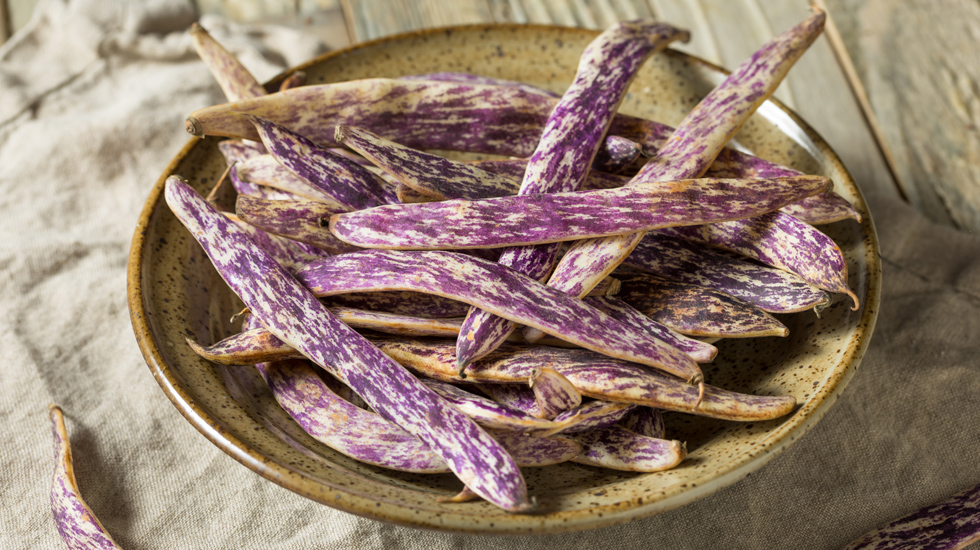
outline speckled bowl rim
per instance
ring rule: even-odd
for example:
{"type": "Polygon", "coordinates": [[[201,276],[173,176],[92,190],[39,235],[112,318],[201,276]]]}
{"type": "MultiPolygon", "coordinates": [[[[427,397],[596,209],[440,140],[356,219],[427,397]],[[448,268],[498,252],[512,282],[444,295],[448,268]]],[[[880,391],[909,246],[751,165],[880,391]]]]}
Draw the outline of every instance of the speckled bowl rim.
{"type": "MultiPolygon", "coordinates": [[[[770,99],[770,103],[793,121],[825,159],[835,165],[846,181],[834,181],[837,186],[846,185],[857,199],[854,204],[863,217],[862,232],[867,273],[867,290],[860,318],[841,361],[847,364],[784,423],[770,433],[759,449],[713,471],[705,482],[664,493],[661,498],[645,502],[636,499],[579,510],[570,510],[546,515],[503,515],[489,528],[485,523],[476,529],[451,528],[430,518],[413,516],[361,497],[351,487],[337,488],[328,486],[275,462],[249,447],[225,429],[201,407],[197,405],[167,364],[147,322],[143,288],[143,263],[149,243],[145,239],[146,229],[162,197],[166,179],[202,140],[193,137],[171,161],[150,192],[136,226],[128,262],[127,291],[131,320],[138,345],[153,376],[179,412],[210,441],[234,459],[260,475],[287,489],[328,506],[369,518],[420,528],[475,534],[551,534],[591,529],[623,523],[683,506],[729,486],[762,467],[801,437],[824,416],[853,376],[870,343],[880,305],[881,271],[877,233],[863,194],[837,155],[815,130],[778,100],[770,99]]],[[[286,75],[349,53],[383,44],[454,31],[488,31],[494,29],[522,29],[544,31],[578,32],[594,37],[600,31],[546,25],[478,24],[429,29],[400,34],[359,44],[324,54],[277,76],[265,86],[274,90],[286,75]]],[[[667,53],[726,75],[729,71],[699,58],[669,49],[667,53]]],[[[471,514],[460,514],[461,520],[471,514]]]]}

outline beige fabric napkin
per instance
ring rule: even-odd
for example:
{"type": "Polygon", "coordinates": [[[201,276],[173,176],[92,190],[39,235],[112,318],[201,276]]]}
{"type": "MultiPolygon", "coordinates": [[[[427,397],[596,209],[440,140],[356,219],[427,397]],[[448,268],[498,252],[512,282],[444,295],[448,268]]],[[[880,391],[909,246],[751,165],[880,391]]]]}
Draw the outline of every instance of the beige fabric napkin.
{"type": "MultiPolygon", "coordinates": [[[[931,224],[901,202],[872,198],[872,209],[881,236],[884,271],[883,304],[872,346],[855,378],[828,415],[809,434],[761,470],[728,489],[683,508],[621,526],[570,535],[510,538],[463,536],[415,530],[363,519],[319,505],[266,481],[220,452],[181,417],[154,382],[134,342],[125,300],[126,260],[135,220],[150,187],[186,138],[182,123],[186,113],[222,98],[183,32],[196,17],[190,0],[125,2],[45,0],[30,26],[0,49],[0,409],[7,435],[0,448],[0,548],[62,548],[50,513],[48,495],[53,458],[46,406],[55,401],[65,409],[80,486],[88,503],[123,548],[372,548],[774,548],[833,549],[892,519],[980,482],[980,360],[980,238],[931,224]]],[[[298,32],[270,27],[238,27],[212,17],[202,23],[263,79],[318,53],[321,45],[298,32]]]]}

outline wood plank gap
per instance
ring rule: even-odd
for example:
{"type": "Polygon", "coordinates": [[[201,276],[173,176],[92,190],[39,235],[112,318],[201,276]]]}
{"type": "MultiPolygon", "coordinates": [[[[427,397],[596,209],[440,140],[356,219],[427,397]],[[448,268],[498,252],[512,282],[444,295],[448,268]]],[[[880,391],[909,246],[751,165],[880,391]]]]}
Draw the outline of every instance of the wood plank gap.
{"type": "Polygon", "coordinates": [[[827,15],[824,33],[828,39],[837,61],[844,73],[850,89],[858,104],[866,123],[871,131],[873,139],[882,157],[902,200],[909,203],[909,198],[905,191],[905,183],[901,180],[895,159],[884,138],[883,132],[872,109],[867,93],[861,81],[847,50],[842,37],[826,4],[825,0],[809,0],[810,4],[824,11],[827,15]]]}

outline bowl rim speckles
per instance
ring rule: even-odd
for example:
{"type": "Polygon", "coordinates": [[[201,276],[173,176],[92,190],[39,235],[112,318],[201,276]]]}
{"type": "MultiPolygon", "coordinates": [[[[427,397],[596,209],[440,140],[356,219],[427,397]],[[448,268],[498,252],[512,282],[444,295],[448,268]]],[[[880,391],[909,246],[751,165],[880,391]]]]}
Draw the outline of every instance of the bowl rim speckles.
{"type": "MultiPolygon", "coordinates": [[[[835,188],[851,200],[863,216],[863,223],[841,222],[838,230],[850,238],[849,259],[853,284],[863,303],[860,311],[849,314],[838,297],[831,315],[846,315],[848,324],[833,341],[841,348],[827,355],[834,359],[820,374],[814,389],[791,415],[745,436],[755,442],[750,451],[737,446],[738,453],[722,466],[703,471],[694,466],[681,473],[691,482],[658,485],[658,474],[631,477],[594,486],[570,487],[538,498],[559,500],[546,514],[510,515],[484,503],[436,504],[435,496],[445,496],[444,485],[429,490],[414,478],[409,482],[387,482],[383,473],[353,470],[315,449],[296,449],[296,441],[286,442],[257,419],[245,415],[229,416],[236,403],[226,387],[215,383],[203,389],[186,376],[191,370],[211,368],[201,359],[176,351],[191,327],[167,332],[163,327],[183,323],[191,314],[176,307],[165,313],[154,303],[165,293],[172,298],[187,290],[186,286],[161,287],[158,281],[166,277],[152,271],[156,258],[166,253],[184,259],[189,248],[176,242],[161,246],[156,232],[175,223],[161,196],[166,178],[204,155],[216,155],[214,140],[191,139],[172,160],[154,186],[142,210],[132,242],[128,268],[128,299],[134,332],[149,369],[175,407],[197,429],[223,451],[258,474],[312,500],[361,516],[417,527],[458,532],[500,534],[543,534],[583,530],[621,523],[675,508],[716,492],[755,471],[805,434],[829,409],[853,375],[868,346],[879,308],[880,270],[877,235],[862,194],[835,153],[803,120],[773,99],[756,115],[816,161],[822,170],[834,173],[835,188]],[[295,465],[281,457],[316,455],[317,466],[295,465]],[[213,403],[202,402],[202,397],[215,398],[213,403]],[[260,438],[264,445],[250,444],[260,438]]],[[[499,24],[464,26],[407,33],[365,43],[329,53],[290,70],[268,83],[271,90],[290,72],[365,61],[389,51],[409,52],[423,44],[447,44],[447,50],[482,47],[480,42],[549,40],[568,43],[589,42],[599,31],[548,26],[499,24]]],[[[725,72],[713,64],[672,50],[663,55],[706,78],[718,78],[725,72]]],[[[708,453],[714,442],[709,440],[698,452],[708,453]]],[[[570,472],[569,470],[543,470],[539,477],[546,478],[551,471],[570,472]]],[[[561,64],[544,58],[543,63],[561,64]]]]}

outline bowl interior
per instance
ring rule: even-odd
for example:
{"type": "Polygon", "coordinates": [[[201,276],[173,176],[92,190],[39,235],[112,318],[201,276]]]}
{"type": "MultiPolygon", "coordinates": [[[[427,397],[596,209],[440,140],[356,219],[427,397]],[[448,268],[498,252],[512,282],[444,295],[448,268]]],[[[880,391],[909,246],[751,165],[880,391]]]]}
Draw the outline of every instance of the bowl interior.
{"type": "MultiPolygon", "coordinates": [[[[164,178],[179,173],[204,194],[212,188],[225,167],[215,139],[192,140],[175,158],[149,196],[134,239],[130,263],[129,296],[134,329],[151,371],[180,412],[221,449],[261,475],[316,501],[364,516],[420,527],[482,533],[560,532],[610,525],[683,505],[730,484],[758,468],[802,434],[822,416],[854,372],[868,344],[878,305],[879,269],[874,228],[860,192],[832,150],[803,122],[775,102],[766,103],[735,138],[741,146],[762,157],[810,173],[831,176],[837,191],[855,204],[865,218],[862,224],[846,221],[821,227],[840,244],[848,262],[850,285],[862,301],[862,309],[853,312],[845,296],[837,296],[819,320],[812,312],[780,316],[790,330],[789,337],[721,341],[717,360],[704,366],[705,377],[713,386],[760,395],[794,395],[799,404],[794,413],[778,420],[745,424],[667,413],[668,437],[688,442],[689,458],[672,471],[644,475],[571,464],[524,470],[529,487],[540,503],[538,514],[510,515],[486,503],[439,504],[435,497],[453,495],[463,487],[453,476],[398,473],[356,462],[312,439],[278,406],[253,367],[220,367],[196,357],[185,343],[185,337],[210,344],[237,331],[228,320],[242,306],[222,282],[199,247],[169,211],[161,198],[164,178]]],[[[442,71],[460,71],[517,80],[560,92],[572,81],[581,51],[597,32],[577,29],[513,25],[464,27],[403,35],[328,54],[303,66],[309,84],[442,71]]],[[[652,56],[634,82],[620,111],[675,125],[724,75],[718,68],[689,56],[672,52],[652,56]]],[[[233,197],[226,193],[221,199],[232,205],[233,197]]]]}

